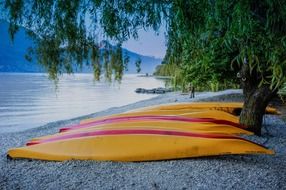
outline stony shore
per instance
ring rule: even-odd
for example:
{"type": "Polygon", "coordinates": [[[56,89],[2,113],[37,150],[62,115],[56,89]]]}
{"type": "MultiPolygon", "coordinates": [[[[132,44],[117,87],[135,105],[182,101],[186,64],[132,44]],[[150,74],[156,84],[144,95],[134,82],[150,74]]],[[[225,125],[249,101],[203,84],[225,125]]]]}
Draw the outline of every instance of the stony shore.
{"type": "Polygon", "coordinates": [[[279,116],[274,116],[266,115],[264,121],[263,133],[261,137],[254,136],[248,137],[249,139],[262,144],[274,150],[276,154],[272,156],[263,155],[227,156],[222,156],[151,162],[133,162],[129,163],[119,162],[77,161],[55,162],[51,162],[31,160],[6,160],[6,153],[9,148],[21,146],[28,140],[33,137],[55,133],[60,128],[67,125],[78,123],[81,119],[118,113],[146,106],[168,103],[194,101],[237,101],[242,100],[241,91],[237,90],[229,90],[215,93],[201,93],[197,94],[195,99],[189,99],[189,96],[174,92],[162,95],[155,98],[120,107],[111,108],[107,110],[90,115],[69,120],[50,123],[41,127],[21,132],[0,134],[0,189],[75,189],[172,189],[279,189],[286,189],[286,122],[279,116]]]}

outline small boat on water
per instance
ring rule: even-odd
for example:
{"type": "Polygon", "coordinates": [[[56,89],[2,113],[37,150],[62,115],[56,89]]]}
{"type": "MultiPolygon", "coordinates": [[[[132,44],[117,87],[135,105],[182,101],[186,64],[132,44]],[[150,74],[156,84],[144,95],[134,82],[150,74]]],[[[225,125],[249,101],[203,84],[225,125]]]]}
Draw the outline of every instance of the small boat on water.
{"type": "Polygon", "coordinates": [[[56,137],[47,139],[41,143],[23,147],[8,150],[8,156],[12,158],[24,158],[46,160],[56,161],[73,160],[100,160],[123,161],[141,161],[160,160],[186,158],[195,157],[234,154],[274,154],[274,152],[262,146],[242,138],[230,135],[199,133],[166,130],[148,129],[120,129],[116,130],[113,129],[109,130],[98,130],[91,132],[80,132],[72,134],[66,134],[56,137]]]}

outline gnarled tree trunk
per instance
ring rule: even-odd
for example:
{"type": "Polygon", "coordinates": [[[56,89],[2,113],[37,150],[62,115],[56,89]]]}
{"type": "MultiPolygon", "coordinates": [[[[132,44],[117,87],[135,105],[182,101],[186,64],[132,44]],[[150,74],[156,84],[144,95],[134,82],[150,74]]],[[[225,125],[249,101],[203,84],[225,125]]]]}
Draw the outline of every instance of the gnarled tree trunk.
{"type": "Polygon", "coordinates": [[[241,76],[243,92],[244,96],[245,96],[244,105],[241,112],[240,117],[240,123],[245,126],[247,126],[249,130],[253,132],[257,135],[261,135],[261,130],[264,112],[269,102],[275,94],[277,92],[270,89],[270,85],[263,85],[259,86],[259,82],[260,82],[259,78],[254,70],[251,74],[248,64],[245,63],[242,68],[241,71],[241,76]]]}

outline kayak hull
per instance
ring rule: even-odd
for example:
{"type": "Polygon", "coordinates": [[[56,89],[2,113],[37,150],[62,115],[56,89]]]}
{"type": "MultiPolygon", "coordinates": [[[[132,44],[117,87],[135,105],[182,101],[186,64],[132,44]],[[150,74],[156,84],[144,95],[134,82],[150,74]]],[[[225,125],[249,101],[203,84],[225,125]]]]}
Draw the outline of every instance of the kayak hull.
{"type": "MultiPolygon", "coordinates": [[[[181,115],[186,117],[195,118],[207,118],[222,119],[227,120],[233,122],[239,122],[238,116],[243,106],[243,102],[192,102],[190,103],[181,103],[167,104],[152,106],[147,107],[128,111],[120,114],[116,114],[109,116],[97,118],[92,118],[80,121],[82,123],[86,123],[94,121],[101,119],[113,117],[118,116],[123,116],[146,115],[181,115]]],[[[266,114],[281,114],[277,109],[268,106],[266,109],[266,114]]]]}
{"type": "MultiPolygon", "coordinates": [[[[214,110],[223,111],[232,114],[237,115],[241,110],[243,106],[243,102],[192,102],[188,103],[177,103],[167,104],[152,106],[147,107],[129,111],[130,112],[138,111],[157,110],[177,110],[175,111],[182,110],[180,111],[187,110],[202,110],[200,109],[207,110],[214,110]]],[[[272,107],[268,106],[266,109],[266,114],[280,114],[280,112],[276,109],[272,107]]]]}
{"type": "Polygon", "coordinates": [[[225,120],[236,123],[240,123],[238,117],[222,111],[212,110],[146,110],[144,111],[134,111],[134,112],[118,114],[104,117],[92,118],[80,121],[81,124],[92,122],[95,121],[102,119],[106,119],[114,117],[118,117],[139,116],[146,116],[150,115],[157,116],[181,116],[189,118],[208,118],[225,120]]]}
{"type": "Polygon", "coordinates": [[[238,134],[253,135],[253,132],[248,131],[240,128],[227,125],[208,124],[196,123],[175,122],[149,121],[145,121],[137,122],[127,122],[102,125],[86,128],[75,130],[70,131],[63,133],[58,133],[53,135],[49,135],[41,137],[31,139],[27,144],[59,136],[69,133],[70,134],[82,132],[90,132],[98,130],[113,129],[150,129],[169,130],[187,132],[203,133],[222,134],[238,134]]]}
{"type": "Polygon", "coordinates": [[[241,128],[245,128],[245,127],[239,124],[230,121],[224,120],[219,120],[211,118],[190,118],[182,116],[167,116],[163,115],[159,116],[149,115],[139,116],[135,115],[137,116],[124,116],[112,117],[105,119],[97,119],[97,120],[86,123],[79,124],[65,127],[60,129],[60,132],[64,132],[69,131],[81,129],[88,128],[100,125],[109,124],[115,124],[125,122],[136,122],[147,121],[166,122],[170,121],[173,122],[178,122],[195,123],[200,124],[198,123],[203,123],[207,124],[208,123],[220,125],[228,125],[241,128]]]}
{"type": "Polygon", "coordinates": [[[160,160],[184,158],[232,154],[273,154],[273,151],[269,150],[264,147],[238,137],[227,135],[218,135],[191,133],[160,130],[103,130],[93,133],[89,132],[66,136],[59,139],[55,139],[45,143],[35,145],[12,149],[8,151],[8,155],[13,158],[24,158],[56,161],[73,160],[94,160],[129,161],[143,161],[160,160]]]}

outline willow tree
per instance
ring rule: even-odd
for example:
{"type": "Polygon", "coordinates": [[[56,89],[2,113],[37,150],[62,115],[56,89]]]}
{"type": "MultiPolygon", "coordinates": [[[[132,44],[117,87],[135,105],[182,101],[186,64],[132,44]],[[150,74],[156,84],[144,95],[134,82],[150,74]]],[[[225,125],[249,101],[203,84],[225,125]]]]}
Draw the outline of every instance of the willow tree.
{"type": "Polygon", "coordinates": [[[138,38],[137,30],[141,28],[153,28],[156,32],[163,21],[167,24],[168,36],[168,47],[164,61],[168,64],[176,64],[181,70],[174,75],[180,75],[180,81],[185,84],[187,80],[198,84],[212,80],[236,80],[237,77],[241,81],[245,98],[245,103],[240,116],[240,122],[256,133],[260,134],[263,115],[266,107],[270,100],[285,80],[286,62],[286,0],[235,0],[231,1],[223,0],[116,0],[52,0],[48,1],[40,0],[6,0],[5,5],[10,24],[10,32],[12,39],[20,24],[32,29],[31,34],[35,41],[35,46],[30,52],[35,54],[39,62],[46,67],[52,78],[56,78],[57,74],[63,72],[72,72],[72,63],[74,62],[80,65],[91,62],[93,66],[95,75],[99,76],[102,70],[100,62],[101,57],[105,57],[105,72],[109,72],[107,76],[111,73],[122,74],[125,63],[121,61],[114,61],[115,57],[122,56],[117,49],[113,58],[102,54],[100,50],[100,44],[96,41],[98,34],[103,34],[110,39],[120,44],[131,37],[138,38]]]}
{"type": "Polygon", "coordinates": [[[186,81],[195,82],[199,85],[207,82],[211,80],[219,80],[217,81],[230,80],[235,81],[237,77],[241,84],[245,98],[244,105],[240,115],[240,123],[248,127],[257,134],[261,134],[261,128],[263,116],[266,107],[271,99],[277,92],[285,80],[286,64],[286,0],[236,0],[232,1],[222,0],[176,0],[172,5],[172,17],[170,21],[168,48],[168,53],[165,61],[171,64],[175,63],[179,65],[186,81]]]}

